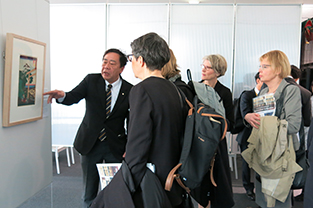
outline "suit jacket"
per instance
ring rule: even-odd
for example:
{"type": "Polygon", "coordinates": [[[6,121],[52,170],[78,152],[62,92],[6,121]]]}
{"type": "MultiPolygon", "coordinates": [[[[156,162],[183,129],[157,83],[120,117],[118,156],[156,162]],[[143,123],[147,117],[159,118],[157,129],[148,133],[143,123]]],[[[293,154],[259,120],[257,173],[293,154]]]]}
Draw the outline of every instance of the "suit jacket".
{"type": "MultiPolygon", "coordinates": [[[[126,146],[126,153],[125,160],[131,172],[136,189],[137,189],[145,173],[147,163],[151,163],[155,165],[155,174],[159,179],[163,187],[165,187],[165,182],[168,174],[179,162],[181,151],[181,141],[184,131],[185,120],[187,112],[183,111],[182,108],[179,93],[175,87],[170,81],[156,77],[149,77],[132,88],[129,99],[130,105],[130,115],[128,133],[128,142],[126,146]]],[[[174,183],[171,192],[167,193],[172,204],[176,206],[182,202],[181,194],[183,190],[177,183],[174,183]]]]}
{"type": "MultiPolygon", "coordinates": [[[[257,97],[256,96],[254,88],[252,90],[246,91],[241,95],[240,102],[240,112],[243,119],[244,119],[245,115],[249,113],[253,113],[253,98],[257,97]]],[[[251,126],[247,124],[245,128],[240,132],[238,134],[237,138],[236,138],[239,145],[247,143],[247,141],[251,133],[252,129],[252,127],[251,126]]],[[[247,123],[246,121],[245,123],[247,123]]]]}
{"type": "Polygon", "coordinates": [[[296,83],[294,79],[290,77],[288,77],[284,79],[289,83],[293,84],[299,87],[300,89],[301,94],[302,112],[302,117],[304,122],[304,126],[310,126],[311,118],[311,99],[310,101],[311,96],[311,92],[305,88],[300,85],[296,83]]]}
{"type": "Polygon", "coordinates": [[[105,114],[106,102],[106,89],[105,81],[99,72],[96,74],[89,74],[73,89],[69,92],[66,93],[66,96],[62,104],[67,105],[71,105],[78,102],[84,98],[86,102],[86,111],[84,117],[75,137],[74,146],[75,148],[80,154],[85,155],[89,153],[95,144],[99,136],[100,131],[105,127],[106,128],[107,140],[113,155],[119,159],[122,159],[122,156],[125,151],[126,137],[124,125],[125,119],[128,119],[129,107],[128,96],[132,85],[126,81],[122,79],[122,83],[117,100],[111,113],[107,119],[105,114]]]}

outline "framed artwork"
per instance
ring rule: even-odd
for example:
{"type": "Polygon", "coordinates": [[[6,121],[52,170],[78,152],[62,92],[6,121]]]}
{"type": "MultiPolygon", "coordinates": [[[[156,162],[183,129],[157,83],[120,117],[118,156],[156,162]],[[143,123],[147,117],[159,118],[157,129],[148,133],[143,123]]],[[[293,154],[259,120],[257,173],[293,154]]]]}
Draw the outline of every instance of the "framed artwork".
{"type": "Polygon", "coordinates": [[[45,68],[46,44],[41,42],[24,37],[11,33],[7,33],[6,40],[5,65],[4,82],[3,113],[3,126],[7,127],[33,121],[42,119],[43,103],[44,78],[45,68]]]}

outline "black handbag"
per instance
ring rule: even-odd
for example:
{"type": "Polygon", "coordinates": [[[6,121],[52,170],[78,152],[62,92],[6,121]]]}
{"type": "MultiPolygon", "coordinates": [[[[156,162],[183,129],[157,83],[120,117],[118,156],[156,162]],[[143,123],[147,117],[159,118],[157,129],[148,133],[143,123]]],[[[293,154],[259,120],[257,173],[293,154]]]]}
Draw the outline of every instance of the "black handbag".
{"type": "Polygon", "coordinates": [[[291,188],[292,189],[299,189],[303,188],[305,184],[308,171],[309,165],[308,159],[306,153],[307,152],[303,149],[298,149],[300,150],[296,151],[296,160],[297,164],[301,166],[303,170],[296,173],[295,177],[294,178],[293,184],[291,188]]]}
{"type": "Polygon", "coordinates": [[[243,119],[241,114],[240,105],[240,100],[243,93],[247,91],[243,91],[240,95],[239,98],[235,98],[233,102],[234,116],[234,123],[232,128],[231,129],[231,133],[233,134],[237,134],[241,132],[245,127],[243,119]]]}

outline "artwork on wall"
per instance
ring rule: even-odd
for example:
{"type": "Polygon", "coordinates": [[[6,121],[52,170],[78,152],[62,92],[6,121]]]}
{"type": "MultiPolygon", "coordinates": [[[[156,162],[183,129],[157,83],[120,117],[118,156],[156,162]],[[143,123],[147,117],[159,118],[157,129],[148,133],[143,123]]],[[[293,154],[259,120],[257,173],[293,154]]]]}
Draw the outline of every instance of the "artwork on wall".
{"type": "Polygon", "coordinates": [[[6,42],[5,63],[4,86],[3,109],[3,126],[7,127],[24,123],[38,120],[42,118],[43,104],[44,77],[45,69],[46,44],[38,41],[11,33],[7,33],[6,42]]]}

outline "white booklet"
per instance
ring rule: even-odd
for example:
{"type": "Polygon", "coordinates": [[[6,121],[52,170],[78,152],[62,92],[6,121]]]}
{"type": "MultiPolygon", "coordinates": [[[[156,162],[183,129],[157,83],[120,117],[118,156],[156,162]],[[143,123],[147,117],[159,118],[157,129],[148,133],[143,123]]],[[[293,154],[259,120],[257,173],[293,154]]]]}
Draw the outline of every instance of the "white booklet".
{"type": "Polygon", "coordinates": [[[271,93],[269,94],[261,95],[257,97],[253,98],[253,111],[256,113],[260,114],[260,116],[275,116],[276,104],[275,98],[273,93],[271,93]]]}
{"type": "Polygon", "coordinates": [[[101,190],[106,187],[113,178],[116,173],[117,173],[122,163],[99,163],[101,164],[96,164],[97,166],[98,171],[100,179],[101,189],[101,190]]]}
{"type": "MultiPolygon", "coordinates": [[[[97,167],[100,179],[101,190],[107,186],[121,167],[122,163],[100,163],[95,165],[97,165],[97,167]]],[[[147,167],[153,172],[155,172],[155,166],[151,163],[147,163],[147,167]]]]}

